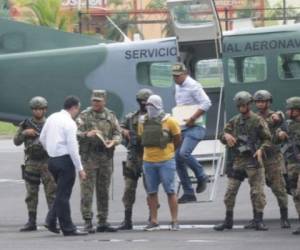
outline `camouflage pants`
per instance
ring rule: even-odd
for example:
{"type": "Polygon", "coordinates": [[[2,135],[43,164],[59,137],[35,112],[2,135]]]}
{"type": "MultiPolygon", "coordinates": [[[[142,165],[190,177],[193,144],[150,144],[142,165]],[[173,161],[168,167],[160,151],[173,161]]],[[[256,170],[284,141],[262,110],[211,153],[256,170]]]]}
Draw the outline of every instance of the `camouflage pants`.
{"type": "MultiPolygon", "coordinates": [[[[48,208],[50,208],[55,198],[56,186],[54,179],[50,172],[49,172],[47,163],[43,162],[44,163],[32,163],[28,164],[25,166],[25,170],[29,175],[31,174],[35,176],[40,176],[40,179],[44,186],[44,190],[48,206],[48,208]]],[[[28,212],[32,212],[36,213],[37,211],[38,199],[39,188],[39,184],[33,183],[27,180],[25,182],[27,193],[25,200],[26,204],[27,204],[28,212]]]]}
{"type": "MultiPolygon", "coordinates": [[[[143,165],[142,159],[140,159],[136,161],[127,160],[125,169],[123,172],[125,184],[123,197],[122,199],[123,205],[124,203],[125,210],[132,210],[133,206],[135,202],[137,185],[142,169],[142,163],[143,165]]],[[[145,180],[143,175],[143,182],[145,188],[145,180]]]]}
{"type": "Polygon", "coordinates": [[[97,210],[98,223],[102,224],[106,223],[108,215],[109,201],[109,188],[110,188],[113,163],[112,159],[100,159],[95,160],[91,161],[84,162],[84,168],[88,177],[85,180],[81,181],[81,210],[82,216],[84,220],[92,219],[93,215],[92,210],[92,206],[94,190],[96,190],[97,210]]]}
{"type": "MultiPolygon", "coordinates": [[[[266,202],[264,191],[265,179],[264,169],[262,168],[241,168],[237,166],[234,166],[233,169],[241,171],[245,171],[247,175],[248,179],[248,182],[250,186],[250,195],[253,199],[253,203],[252,204],[254,209],[258,212],[263,212],[266,202]]],[[[227,211],[233,211],[235,204],[237,194],[241,185],[242,181],[229,177],[228,180],[227,188],[224,199],[225,206],[227,211]]]]}
{"type": "Polygon", "coordinates": [[[288,170],[288,178],[290,183],[291,189],[291,193],[293,197],[294,203],[299,217],[300,219],[300,165],[298,164],[288,164],[287,168],[288,170]]]}
{"type": "Polygon", "coordinates": [[[284,167],[284,160],[282,155],[278,153],[272,160],[264,161],[266,180],[267,185],[270,187],[277,200],[278,204],[280,208],[287,208],[288,206],[288,198],[285,185],[285,182],[282,171],[284,167]]]}

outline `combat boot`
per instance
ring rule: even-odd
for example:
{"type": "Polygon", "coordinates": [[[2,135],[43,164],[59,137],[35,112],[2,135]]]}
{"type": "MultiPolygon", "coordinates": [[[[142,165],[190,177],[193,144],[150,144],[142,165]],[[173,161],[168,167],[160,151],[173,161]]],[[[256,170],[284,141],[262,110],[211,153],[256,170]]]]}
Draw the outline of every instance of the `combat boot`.
{"type": "Polygon", "coordinates": [[[267,231],[268,229],[264,223],[263,220],[263,213],[261,212],[256,212],[255,217],[255,229],[259,231],[267,231]]]}
{"type": "Polygon", "coordinates": [[[125,215],[124,220],[120,225],[118,228],[120,230],[131,230],[133,229],[132,220],[132,210],[130,209],[126,209],[125,211],[125,215]]]}
{"type": "Polygon", "coordinates": [[[233,225],[233,211],[228,211],[227,210],[226,215],[224,222],[220,224],[214,226],[214,230],[219,231],[223,231],[225,229],[232,229],[233,225]]]}
{"type": "Polygon", "coordinates": [[[86,221],[85,219],[84,227],[83,231],[92,234],[90,233],[95,233],[95,228],[93,226],[92,221],[91,219],[87,219],[86,221]]]}
{"type": "Polygon", "coordinates": [[[249,223],[245,225],[244,228],[245,229],[256,229],[255,219],[256,213],[255,209],[254,211],[253,209],[253,219],[248,222],[249,223]]]}
{"type": "Polygon", "coordinates": [[[281,218],[280,220],[281,228],[288,228],[292,227],[290,225],[290,223],[288,219],[288,209],[286,208],[281,208],[280,211],[281,218]]]}
{"type": "Polygon", "coordinates": [[[35,231],[37,230],[36,221],[36,212],[29,212],[28,216],[29,216],[28,222],[20,229],[20,232],[24,232],[35,231]]]}

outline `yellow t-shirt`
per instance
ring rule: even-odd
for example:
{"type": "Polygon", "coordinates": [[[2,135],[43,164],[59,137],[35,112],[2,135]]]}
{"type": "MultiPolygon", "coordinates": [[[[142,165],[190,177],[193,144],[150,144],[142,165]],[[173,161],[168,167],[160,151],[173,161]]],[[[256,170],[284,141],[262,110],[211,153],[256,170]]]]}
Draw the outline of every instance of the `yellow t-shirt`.
{"type": "MultiPolygon", "coordinates": [[[[143,160],[149,162],[157,162],[166,161],[172,159],[174,156],[175,150],[174,145],[172,142],[167,144],[167,146],[163,149],[159,147],[144,147],[144,151],[143,160]]],[[[171,117],[167,117],[166,119],[162,121],[162,125],[163,129],[168,130],[172,136],[180,134],[181,132],[179,124],[175,119],[171,117]]],[[[141,134],[143,130],[143,126],[142,125],[140,131],[141,134]]]]}

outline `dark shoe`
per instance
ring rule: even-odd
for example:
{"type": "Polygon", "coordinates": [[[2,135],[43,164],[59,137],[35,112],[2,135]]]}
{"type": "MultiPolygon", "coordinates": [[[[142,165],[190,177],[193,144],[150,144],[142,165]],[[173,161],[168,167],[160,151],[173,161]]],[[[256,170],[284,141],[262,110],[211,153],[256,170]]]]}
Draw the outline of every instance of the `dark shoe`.
{"type": "Polygon", "coordinates": [[[256,229],[256,226],[254,218],[252,221],[251,219],[248,223],[248,225],[247,223],[244,227],[244,229],[256,229]]]}
{"type": "Polygon", "coordinates": [[[226,223],[226,221],[223,222],[223,223],[216,225],[215,225],[213,229],[216,231],[223,231],[225,229],[232,229],[233,225],[233,224],[226,223]]]}
{"type": "Polygon", "coordinates": [[[123,221],[118,228],[118,230],[132,230],[133,228],[132,222],[127,221],[123,221]]]}
{"type": "Polygon", "coordinates": [[[150,222],[144,229],[144,231],[155,231],[160,230],[160,228],[159,224],[150,222]]]}
{"type": "Polygon", "coordinates": [[[291,227],[290,223],[288,219],[288,209],[286,208],[281,208],[280,211],[281,216],[280,220],[281,228],[289,228],[291,227]]]}
{"type": "Polygon", "coordinates": [[[76,229],[76,230],[68,232],[69,231],[63,232],[64,237],[65,236],[85,236],[89,234],[87,232],[83,232],[76,229]]]}
{"type": "Polygon", "coordinates": [[[36,223],[30,222],[30,221],[26,223],[20,230],[20,232],[23,232],[36,231],[37,229],[36,223]]]}
{"type": "Polygon", "coordinates": [[[263,219],[263,213],[261,212],[257,212],[255,216],[255,221],[256,227],[254,228],[258,231],[267,231],[268,229],[268,227],[264,224],[263,219]]]}
{"type": "Polygon", "coordinates": [[[117,232],[117,229],[113,227],[112,227],[108,224],[99,224],[97,227],[97,232],[117,232]]]}
{"type": "Polygon", "coordinates": [[[44,226],[44,227],[48,229],[48,231],[58,234],[60,233],[60,229],[55,225],[51,225],[46,223],[44,226]]]}
{"type": "Polygon", "coordinates": [[[195,202],[197,201],[196,196],[193,194],[184,194],[178,199],[178,203],[181,204],[195,202]]]}
{"type": "Polygon", "coordinates": [[[36,221],[36,212],[29,212],[28,215],[28,221],[20,230],[20,232],[24,232],[35,231],[37,230],[36,221]]]}
{"type": "Polygon", "coordinates": [[[85,220],[84,228],[83,231],[91,234],[96,232],[95,231],[95,230],[92,223],[92,220],[88,219],[89,220],[85,220]]]}
{"type": "Polygon", "coordinates": [[[199,179],[197,185],[196,189],[196,193],[201,193],[205,191],[207,187],[208,177],[206,177],[202,179],[200,181],[199,179]]]}
{"type": "Polygon", "coordinates": [[[291,233],[294,235],[300,235],[300,227],[299,227],[294,231],[291,233]]]}
{"type": "Polygon", "coordinates": [[[132,230],[133,227],[132,222],[132,209],[125,209],[124,214],[124,220],[120,225],[118,228],[120,230],[132,230]]]}
{"type": "Polygon", "coordinates": [[[219,231],[223,231],[225,229],[232,229],[233,225],[233,212],[231,211],[227,211],[226,214],[224,222],[220,224],[214,226],[214,230],[219,231]]]}

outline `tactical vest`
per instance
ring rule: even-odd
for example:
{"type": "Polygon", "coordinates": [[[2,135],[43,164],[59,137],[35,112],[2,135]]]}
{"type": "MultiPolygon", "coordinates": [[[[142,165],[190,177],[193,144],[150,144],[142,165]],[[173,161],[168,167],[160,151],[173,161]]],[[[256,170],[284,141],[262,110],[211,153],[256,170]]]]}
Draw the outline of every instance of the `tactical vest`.
{"type": "Polygon", "coordinates": [[[141,142],[144,147],[159,147],[163,149],[166,148],[167,144],[171,142],[172,141],[172,137],[169,131],[165,129],[163,129],[162,122],[162,121],[165,116],[165,114],[164,113],[159,116],[160,117],[148,119],[150,118],[145,119],[143,134],[142,132],[141,142]]]}
{"type": "MultiPolygon", "coordinates": [[[[38,136],[34,138],[30,138],[26,139],[25,146],[25,153],[31,161],[32,160],[42,160],[47,158],[48,156],[47,152],[45,150],[39,140],[39,136],[38,136]]],[[[44,124],[36,124],[31,121],[31,123],[26,122],[26,119],[21,125],[24,130],[27,129],[31,128],[36,130],[38,133],[39,134],[44,124]]]]}

